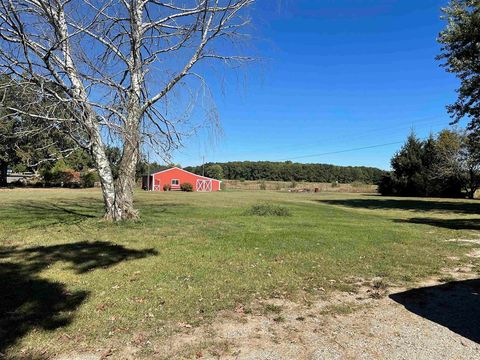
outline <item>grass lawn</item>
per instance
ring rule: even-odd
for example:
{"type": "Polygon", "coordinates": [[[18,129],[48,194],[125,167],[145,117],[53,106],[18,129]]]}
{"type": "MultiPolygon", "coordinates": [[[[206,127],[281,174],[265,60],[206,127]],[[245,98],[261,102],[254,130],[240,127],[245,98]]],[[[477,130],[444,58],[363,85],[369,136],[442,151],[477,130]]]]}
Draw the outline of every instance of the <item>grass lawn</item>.
{"type": "Polygon", "coordinates": [[[30,354],[50,355],[72,351],[85,351],[123,344],[138,346],[147,358],[153,349],[151,344],[180,329],[179,323],[194,325],[209,321],[221,309],[234,309],[239,303],[246,304],[255,298],[318,296],[336,289],[352,290],[351,277],[382,277],[386,283],[407,283],[436,274],[443,268],[465,260],[466,247],[446,239],[480,237],[480,202],[461,200],[384,198],[372,195],[352,194],[297,194],[265,191],[249,192],[191,193],[137,193],[137,204],[143,220],[135,223],[113,224],[98,221],[102,214],[102,202],[99,190],[39,190],[0,190],[0,352],[10,356],[30,354]],[[265,202],[282,205],[290,210],[291,216],[265,216],[245,215],[251,205],[265,202]]]}

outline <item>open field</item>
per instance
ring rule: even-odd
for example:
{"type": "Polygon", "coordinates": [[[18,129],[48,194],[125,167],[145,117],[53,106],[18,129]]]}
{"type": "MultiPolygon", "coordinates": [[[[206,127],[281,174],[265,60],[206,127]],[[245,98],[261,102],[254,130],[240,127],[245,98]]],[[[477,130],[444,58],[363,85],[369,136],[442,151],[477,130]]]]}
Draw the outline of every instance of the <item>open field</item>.
{"type": "Polygon", "coordinates": [[[377,185],[366,184],[362,183],[342,184],[303,182],[268,181],[232,180],[223,180],[227,190],[262,190],[285,191],[285,190],[292,191],[299,191],[307,189],[307,190],[312,191],[317,188],[322,192],[336,192],[359,193],[377,193],[377,185]]]}
{"type": "MultiPolygon", "coordinates": [[[[356,292],[359,279],[374,279],[381,284],[409,287],[417,281],[439,275],[442,269],[470,263],[475,273],[478,259],[465,256],[472,246],[478,246],[480,235],[480,202],[464,200],[385,198],[370,194],[310,193],[306,194],[266,191],[253,192],[231,191],[215,193],[137,193],[137,206],[141,209],[142,221],[134,223],[110,224],[98,220],[103,211],[99,190],[24,189],[0,191],[0,352],[9,356],[46,358],[73,352],[104,351],[125,347],[134,348],[135,358],[161,356],[158,349],[168,336],[211,322],[220,311],[237,309],[240,303],[245,308],[261,299],[279,298],[293,302],[327,298],[337,290],[356,292]],[[257,203],[278,204],[288,209],[292,216],[276,217],[246,215],[245,211],[257,203]],[[465,238],[471,242],[445,241],[465,238]]],[[[264,312],[276,312],[275,307],[265,307],[264,312]]],[[[330,311],[345,311],[340,306],[330,311]]]]}

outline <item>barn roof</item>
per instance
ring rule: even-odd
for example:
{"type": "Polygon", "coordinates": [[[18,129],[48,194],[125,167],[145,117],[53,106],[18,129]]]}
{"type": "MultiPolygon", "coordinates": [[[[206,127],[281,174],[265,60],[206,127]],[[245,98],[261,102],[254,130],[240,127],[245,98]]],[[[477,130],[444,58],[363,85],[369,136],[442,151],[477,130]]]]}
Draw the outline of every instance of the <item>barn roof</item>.
{"type": "MultiPolygon", "coordinates": [[[[153,172],[150,173],[150,175],[154,175],[167,172],[172,170],[175,169],[188,173],[201,178],[206,179],[222,182],[221,180],[216,179],[200,175],[187,171],[178,167],[173,167],[164,170],[153,172]]],[[[144,175],[144,176],[148,176],[149,175],[144,175]]]]}

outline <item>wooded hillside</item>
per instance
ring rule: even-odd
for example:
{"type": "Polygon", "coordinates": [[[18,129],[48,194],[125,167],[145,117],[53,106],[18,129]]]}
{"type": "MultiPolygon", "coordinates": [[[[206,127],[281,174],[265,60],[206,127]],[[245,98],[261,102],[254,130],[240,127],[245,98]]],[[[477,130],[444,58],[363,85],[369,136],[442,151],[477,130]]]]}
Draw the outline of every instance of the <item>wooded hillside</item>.
{"type": "Polygon", "coordinates": [[[204,166],[186,167],[185,170],[193,172],[202,175],[205,168],[205,176],[235,180],[257,180],[290,181],[325,182],[329,183],[338,181],[340,183],[363,182],[369,184],[376,184],[386,172],[377,168],[367,167],[348,167],[325,164],[308,164],[288,162],[273,162],[263,161],[257,162],[245,161],[243,162],[208,163],[204,166]],[[220,166],[222,174],[218,174],[220,166]]]}

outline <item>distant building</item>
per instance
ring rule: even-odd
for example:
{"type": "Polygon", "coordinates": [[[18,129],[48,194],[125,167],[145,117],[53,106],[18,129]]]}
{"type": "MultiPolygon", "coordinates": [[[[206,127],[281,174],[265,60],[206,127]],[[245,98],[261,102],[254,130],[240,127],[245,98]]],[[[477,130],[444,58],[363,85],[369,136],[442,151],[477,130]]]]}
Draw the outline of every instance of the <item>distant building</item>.
{"type": "Polygon", "coordinates": [[[220,180],[210,178],[192,173],[174,166],[173,168],[153,173],[149,175],[144,175],[142,178],[142,189],[150,191],[164,191],[164,188],[169,187],[171,191],[179,190],[182,183],[190,183],[193,187],[193,191],[206,192],[219,191],[221,182],[220,180]]]}

